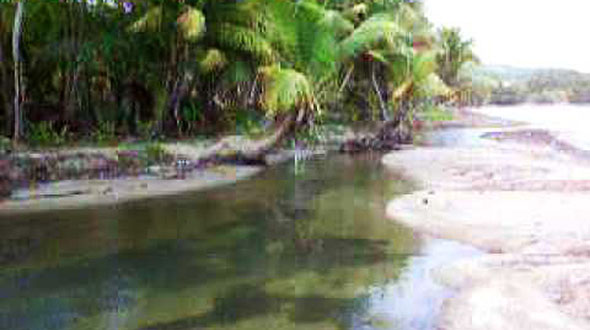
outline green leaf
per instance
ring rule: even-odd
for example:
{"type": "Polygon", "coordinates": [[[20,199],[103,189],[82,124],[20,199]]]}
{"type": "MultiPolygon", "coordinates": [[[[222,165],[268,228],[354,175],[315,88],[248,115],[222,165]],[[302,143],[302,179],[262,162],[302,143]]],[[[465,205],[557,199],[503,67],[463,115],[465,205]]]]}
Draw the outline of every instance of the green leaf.
{"type": "Polygon", "coordinates": [[[183,14],[178,17],[177,22],[179,25],[180,30],[186,40],[193,41],[197,41],[203,34],[205,30],[205,17],[202,12],[193,8],[189,7],[183,14]]]}

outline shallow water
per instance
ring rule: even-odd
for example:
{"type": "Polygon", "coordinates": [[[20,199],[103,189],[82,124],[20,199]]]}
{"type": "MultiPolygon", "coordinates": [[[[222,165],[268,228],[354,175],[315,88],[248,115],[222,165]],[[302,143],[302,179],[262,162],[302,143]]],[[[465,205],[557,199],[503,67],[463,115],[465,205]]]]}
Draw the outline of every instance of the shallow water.
{"type": "Polygon", "coordinates": [[[590,120],[590,106],[586,104],[577,105],[571,104],[538,105],[532,104],[524,104],[515,106],[488,106],[472,109],[473,111],[487,115],[527,123],[527,127],[546,129],[555,133],[557,137],[583,150],[590,150],[590,132],[587,124],[590,120]]]}
{"type": "Polygon", "coordinates": [[[382,168],[379,155],[356,157],[333,155],[296,165],[288,164],[275,167],[252,179],[212,190],[112,207],[48,213],[0,219],[0,299],[0,329],[258,329],[433,329],[433,322],[443,299],[452,293],[433,282],[428,272],[437,265],[473,252],[468,248],[443,240],[422,241],[412,231],[384,218],[385,203],[394,195],[409,191],[412,187],[397,175],[382,168]]]}
{"type": "Polygon", "coordinates": [[[446,129],[440,129],[429,131],[424,133],[424,140],[420,144],[421,146],[432,147],[483,147],[498,143],[492,139],[486,139],[481,136],[490,131],[490,129],[483,128],[448,128],[446,129]]]}

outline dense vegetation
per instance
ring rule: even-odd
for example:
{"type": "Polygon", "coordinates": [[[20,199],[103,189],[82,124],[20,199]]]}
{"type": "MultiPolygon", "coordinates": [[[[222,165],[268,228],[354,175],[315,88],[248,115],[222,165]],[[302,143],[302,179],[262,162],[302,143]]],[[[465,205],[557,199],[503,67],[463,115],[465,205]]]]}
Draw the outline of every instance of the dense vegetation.
{"type": "Polygon", "coordinates": [[[483,66],[475,68],[469,74],[469,78],[479,93],[476,103],[511,104],[526,103],[556,103],[560,102],[581,103],[590,103],[590,75],[571,70],[559,69],[528,69],[503,66],[483,66]]]}
{"type": "Polygon", "coordinates": [[[458,79],[462,64],[474,60],[468,41],[462,39],[457,29],[435,31],[424,15],[420,1],[384,0],[310,0],[288,1],[265,0],[107,1],[23,1],[0,3],[0,97],[1,133],[15,141],[65,141],[87,139],[99,141],[134,135],[144,139],[226,133],[248,133],[266,123],[275,124],[275,140],[310,127],[322,120],[361,120],[391,122],[393,130],[409,129],[415,111],[445,99],[469,85],[458,79]]]}

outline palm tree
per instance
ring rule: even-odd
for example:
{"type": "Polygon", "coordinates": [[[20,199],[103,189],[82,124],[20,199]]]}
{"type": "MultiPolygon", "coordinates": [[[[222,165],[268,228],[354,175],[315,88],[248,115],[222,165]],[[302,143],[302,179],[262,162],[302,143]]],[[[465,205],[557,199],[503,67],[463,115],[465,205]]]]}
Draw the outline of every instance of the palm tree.
{"type": "MultiPolygon", "coordinates": [[[[300,127],[305,119],[309,120],[320,112],[320,98],[328,95],[329,81],[337,72],[336,57],[337,42],[352,28],[351,24],[334,11],[325,9],[312,1],[303,1],[299,3],[281,2],[264,0],[245,2],[234,6],[235,10],[231,10],[222,4],[212,4],[205,13],[207,18],[207,39],[214,46],[222,50],[223,57],[215,56],[218,60],[229,56],[239,59],[249,60],[250,68],[246,72],[250,82],[243,88],[237,85],[237,98],[245,98],[244,105],[258,107],[268,117],[280,121],[275,131],[266,138],[250,145],[241,154],[255,159],[300,127]],[[256,105],[251,103],[255,99],[259,99],[256,105]]],[[[234,76],[238,66],[227,66],[221,76],[228,75],[234,76]]],[[[218,68],[225,60],[219,60],[214,67],[218,68]]],[[[229,80],[231,85],[237,82],[229,80]]]]}
{"type": "MultiPolygon", "coordinates": [[[[208,0],[172,2],[154,0],[144,2],[129,12],[98,2],[92,6],[85,2],[53,3],[41,2],[27,3],[27,14],[37,19],[27,25],[25,58],[27,76],[36,76],[27,83],[27,98],[36,102],[27,104],[27,110],[41,103],[56,104],[61,116],[75,121],[95,124],[103,120],[118,120],[118,131],[134,133],[136,122],[145,120],[144,109],[158,116],[161,131],[183,134],[190,120],[187,109],[196,109],[199,118],[216,132],[225,127],[241,112],[254,112],[276,122],[277,130],[286,125],[291,133],[324,113],[324,108],[334,111],[349,100],[370,105],[362,108],[371,109],[371,115],[385,122],[399,122],[410,115],[415,98],[433,92],[424,86],[436,84],[435,67],[422,64],[441,59],[423,55],[436,47],[435,38],[418,2],[410,3],[400,0],[362,1],[355,0],[333,1],[302,0],[298,1],[251,0],[247,1],[220,1],[208,0]]],[[[11,73],[21,76],[22,67],[15,62],[15,67],[0,64],[1,86],[14,85],[11,73]]],[[[452,51],[448,51],[439,71],[444,77],[453,76],[449,64],[456,62],[452,51]]],[[[9,44],[6,35],[0,46],[0,58],[9,44]]],[[[1,15],[16,17],[16,5],[1,15]]],[[[4,98],[12,97],[12,88],[5,88],[4,98]]],[[[454,43],[451,37],[440,49],[456,49],[445,45],[454,43]]],[[[11,29],[0,22],[0,34],[11,29]]],[[[26,110],[28,118],[34,122],[33,111],[26,110]]],[[[22,110],[12,113],[22,116],[22,110]]]]}
{"type": "MultiPolygon", "coordinates": [[[[177,104],[190,94],[189,89],[198,90],[197,96],[210,116],[220,116],[225,113],[239,111],[243,108],[254,108],[277,122],[277,129],[263,142],[253,144],[252,152],[242,152],[249,155],[258,154],[279,142],[289,133],[319,112],[318,96],[322,96],[328,87],[330,78],[338,72],[336,61],[336,44],[353,26],[335,11],[325,9],[314,1],[291,2],[263,0],[253,0],[242,2],[205,1],[202,7],[188,9],[203,23],[199,28],[199,37],[192,40],[198,60],[193,74],[194,82],[181,94],[170,93],[177,104]]],[[[154,7],[129,27],[131,32],[155,31],[160,25],[156,21],[166,21],[165,16],[158,7],[154,7]]],[[[174,45],[172,53],[187,52],[174,45]]]]}
{"type": "Polygon", "coordinates": [[[474,55],[472,49],[472,41],[463,39],[458,28],[442,28],[438,34],[438,39],[439,51],[436,58],[438,66],[438,72],[443,81],[450,86],[456,86],[458,83],[458,76],[459,70],[463,64],[469,61],[477,61],[477,59],[474,55]]]}
{"type": "Polygon", "coordinates": [[[419,15],[414,12],[412,7],[402,3],[394,2],[390,10],[373,14],[356,28],[353,33],[342,42],[340,46],[343,62],[347,63],[348,69],[340,89],[342,91],[349,81],[355,67],[359,73],[357,80],[369,79],[371,87],[377,99],[380,112],[379,117],[381,121],[390,121],[390,103],[399,97],[401,91],[409,90],[409,83],[405,79],[411,71],[410,65],[414,54],[411,42],[413,35],[413,28],[419,21],[419,15]]]}

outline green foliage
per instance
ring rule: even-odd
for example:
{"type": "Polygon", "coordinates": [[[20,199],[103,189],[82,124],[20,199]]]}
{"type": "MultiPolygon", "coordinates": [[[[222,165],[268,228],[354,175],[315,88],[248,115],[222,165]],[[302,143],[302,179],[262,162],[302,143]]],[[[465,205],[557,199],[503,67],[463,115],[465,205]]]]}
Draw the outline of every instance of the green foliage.
{"type": "Polygon", "coordinates": [[[333,10],[327,10],[321,17],[318,23],[326,30],[330,31],[334,31],[337,38],[347,37],[354,29],[354,24],[350,21],[345,18],[340,12],[333,10]]]}
{"type": "Polygon", "coordinates": [[[226,66],[228,61],[224,53],[216,48],[209,49],[202,55],[198,58],[199,68],[205,74],[220,70],[226,66]]]}
{"type": "Polygon", "coordinates": [[[473,87],[482,100],[482,103],[513,104],[528,102],[539,103],[556,103],[560,102],[583,103],[590,102],[590,75],[571,70],[551,69],[525,69],[502,66],[482,66],[471,69],[469,73],[473,82],[473,87]]]}
{"type": "Polygon", "coordinates": [[[108,144],[116,143],[117,139],[116,132],[116,126],[114,122],[108,121],[103,121],[99,123],[97,128],[93,131],[91,135],[91,139],[101,145],[108,144]]]}
{"type": "Polygon", "coordinates": [[[235,51],[250,55],[256,60],[262,63],[271,63],[275,60],[276,56],[275,52],[271,44],[256,32],[250,29],[226,23],[224,23],[211,28],[211,33],[215,35],[218,43],[223,48],[228,48],[235,51]]]}
{"type": "MultiPolygon", "coordinates": [[[[308,0],[294,1],[259,0],[235,1],[204,0],[179,2],[151,0],[136,4],[133,12],[124,13],[121,6],[102,5],[92,6],[76,2],[28,2],[25,36],[27,99],[33,103],[48,104],[60,109],[68,120],[84,120],[97,127],[91,138],[100,143],[114,142],[130,123],[116,119],[136,117],[139,138],[148,139],[156,131],[196,134],[224,129],[244,112],[253,111],[275,119],[277,115],[305,110],[317,119],[320,108],[335,112],[334,118],[346,116],[363,119],[398,113],[400,100],[427,99],[447,93],[449,89],[470,86],[455,74],[465,61],[474,59],[469,42],[462,40],[458,31],[449,29],[436,35],[424,15],[420,1],[410,2],[400,0],[360,1],[355,0],[331,1],[308,0]]],[[[9,48],[13,6],[8,6],[0,21],[0,41],[4,49],[9,48]]],[[[12,77],[11,67],[0,64],[7,77],[12,77]]],[[[12,92],[7,82],[0,81],[8,97],[12,92]]],[[[245,131],[257,131],[253,122],[246,125],[245,131]]]]}
{"type": "Polygon", "coordinates": [[[202,116],[202,110],[198,103],[191,102],[187,104],[185,104],[182,108],[183,118],[188,121],[191,122],[195,122],[200,120],[202,116]]]}
{"type": "Polygon", "coordinates": [[[187,7],[182,15],[180,15],[177,21],[179,25],[180,30],[183,34],[184,38],[190,41],[197,41],[203,34],[205,30],[205,18],[201,11],[191,7],[187,7]]]}
{"type": "Polygon", "coordinates": [[[155,131],[156,131],[157,123],[156,121],[139,121],[137,124],[137,133],[139,138],[146,141],[151,139],[155,131]]]}
{"type": "Polygon", "coordinates": [[[12,142],[9,138],[4,136],[0,136],[0,153],[4,153],[11,149],[12,147],[12,142]]]}
{"type": "Polygon", "coordinates": [[[254,79],[255,75],[252,67],[247,61],[237,60],[228,66],[222,75],[221,78],[222,81],[229,86],[233,86],[238,83],[250,81],[254,79]]]}
{"type": "Polygon", "coordinates": [[[235,121],[235,125],[237,134],[244,134],[248,136],[254,137],[261,136],[264,132],[264,126],[263,128],[264,119],[258,114],[251,111],[243,110],[236,113],[235,121]]]}
{"type": "Polygon", "coordinates": [[[277,66],[269,66],[260,68],[259,73],[264,83],[262,102],[262,106],[270,117],[279,113],[288,111],[294,108],[303,106],[311,108],[315,102],[314,97],[313,89],[306,76],[301,73],[291,69],[284,69],[277,66]]]}
{"type": "Polygon", "coordinates": [[[298,131],[295,137],[295,141],[302,141],[306,147],[312,147],[316,145],[320,144],[326,141],[326,137],[327,133],[320,125],[314,125],[298,131]]]}
{"type": "Polygon", "coordinates": [[[436,57],[439,70],[438,72],[440,77],[450,86],[455,86],[459,83],[457,81],[460,68],[464,63],[477,60],[473,53],[471,48],[472,44],[472,40],[464,40],[461,35],[459,29],[453,28],[444,28],[439,31],[439,51],[436,57]]]}
{"type": "Polygon", "coordinates": [[[62,146],[67,142],[69,135],[67,126],[65,126],[60,130],[56,130],[52,122],[41,122],[37,123],[30,123],[28,131],[27,139],[31,145],[38,146],[62,146]]]}
{"type": "Polygon", "coordinates": [[[431,97],[441,96],[445,96],[452,92],[450,88],[434,73],[430,73],[422,82],[419,86],[417,94],[426,98],[431,97]]]}
{"type": "Polygon", "coordinates": [[[147,156],[147,160],[149,164],[154,164],[161,163],[167,161],[170,157],[167,153],[164,147],[159,143],[150,143],[145,147],[145,151],[147,156]]]}
{"type": "Polygon", "coordinates": [[[140,32],[157,31],[160,27],[162,23],[163,14],[163,10],[161,6],[157,6],[148,10],[146,14],[142,18],[138,20],[129,27],[129,31],[134,32],[140,32]]]}
{"type": "Polygon", "coordinates": [[[407,55],[408,53],[407,47],[404,47],[406,39],[405,31],[400,27],[390,15],[386,14],[380,14],[371,17],[360,25],[352,34],[341,43],[341,54],[343,58],[353,58],[368,50],[375,48],[397,49],[407,55]]]}

